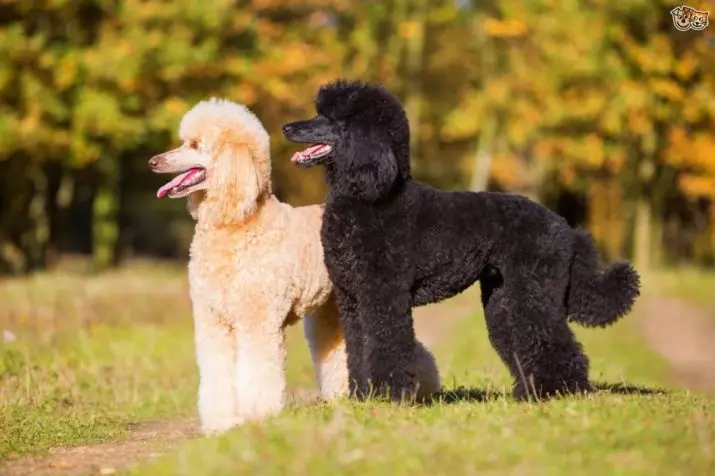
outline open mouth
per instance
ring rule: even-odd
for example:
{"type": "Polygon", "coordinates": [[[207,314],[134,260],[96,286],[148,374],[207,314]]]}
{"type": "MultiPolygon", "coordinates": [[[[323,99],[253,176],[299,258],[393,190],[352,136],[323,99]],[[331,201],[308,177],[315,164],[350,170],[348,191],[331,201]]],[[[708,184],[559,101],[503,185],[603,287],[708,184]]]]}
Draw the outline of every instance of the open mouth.
{"type": "Polygon", "coordinates": [[[298,166],[303,167],[314,165],[320,162],[320,159],[328,155],[332,152],[332,147],[327,144],[320,143],[311,146],[301,151],[297,152],[292,156],[291,161],[298,166]]]}
{"type": "Polygon", "coordinates": [[[159,188],[156,194],[158,199],[167,196],[171,197],[177,195],[186,190],[202,182],[206,179],[206,170],[201,167],[193,167],[186,171],[181,173],[175,177],[169,182],[159,188]]]}

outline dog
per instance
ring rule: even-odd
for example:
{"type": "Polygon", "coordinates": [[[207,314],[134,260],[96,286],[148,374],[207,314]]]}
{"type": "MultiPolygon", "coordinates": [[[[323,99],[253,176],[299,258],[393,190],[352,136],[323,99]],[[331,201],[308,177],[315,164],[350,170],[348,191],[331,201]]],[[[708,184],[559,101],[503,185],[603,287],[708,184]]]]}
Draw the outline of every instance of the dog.
{"type": "Polygon", "coordinates": [[[316,117],[284,125],[283,134],[292,142],[314,144],[293,156],[292,163],[303,168],[323,164],[328,191],[321,233],[328,273],[333,281],[347,345],[351,390],[361,397],[373,392],[399,399],[415,378],[409,367],[415,347],[411,308],[455,296],[479,280],[489,339],[514,379],[513,394],[517,399],[544,398],[558,394],[589,391],[588,360],[568,324],[569,319],[587,327],[608,326],[629,312],[640,291],[640,277],[628,262],[618,262],[602,270],[595,246],[588,232],[572,229],[562,217],[523,196],[484,192],[447,192],[419,183],[410,176],[409,123],[401,103],[382,86],[338,80],[321,87],[315,101],[316,117]]]}
{"type": "MultiPolygon", "coordinates": [[[[195,232],[190,247],[189,280],[195,330],[195,341],[200,380],[198,395],[198,408],[202,429],[207,434],[218,433],[249,420],[259,420],[284,409],[286,393],[284,329],[302,318],[322,397],[328,399],[347,394],[349,386],[344,337],[328,274],[324,264],[319,231],[323,212],[322,206],[293,207],[279,201],[272,192],[269,135],[255,115],[244,106],[220,99],[213,98],[199,103],[183,116],[179,129],[182,146],[150,158],[149,167],[156,173],[177,175],[157,191],[157,197],[187,198],[189,212],[196,221],[195,232]]],[[[433,356],[420,344],[411,369],[419,375],[415,398],[425,398],[439,390],[439,376],[433,356]]]]}

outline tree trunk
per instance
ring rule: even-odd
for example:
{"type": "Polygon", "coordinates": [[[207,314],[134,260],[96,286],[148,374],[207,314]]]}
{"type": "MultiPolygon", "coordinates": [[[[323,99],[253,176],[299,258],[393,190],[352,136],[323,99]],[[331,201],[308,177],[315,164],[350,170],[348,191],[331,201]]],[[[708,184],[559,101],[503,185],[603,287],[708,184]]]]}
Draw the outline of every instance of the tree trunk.
{"type": "Polygon", "coordinates": [[[651,237],[651,204],[646,195],[640,192],[636,205],[635,224],[634,235],[634,262],[637,268],[641,271],[647,271],[650,267],[651,237]]]}
{"type": "Polygon", "coordinates": [[[639,270],[643,272],[648,270],[652,267],[653,249],[653,212],[651,187],[655,171],[655,155],[656,139],[652,134],[643,138],[643,155],[638,172],[639,191],[636,202],[636,208],[634,228],[634,263],[639,270]]]}
{"type": "Polygon", "coordinates": [[[43,169],[41,166],[32,165],[29,170],[29,176],[32,182],[33,189],[32,196],[28,208],[28,225],[23,234],[21,240],[21,245],[26,257],[26,271],[41,269],[45,267],[46,250],[49,239],[49,224],[46,207],[48,187],[48,181],[43,169]]]}
{"type": "Polygon", "coordinates": [[[98,176],[97,181],[97,186],[93,202],[92,219],[92,244],[93,266],[96,271],[104,270],[116,264],[117,260],[117,243],[119,232],[118,214],[119,208],[119,185],[120,172],[119,161],[114,157],[101,158],[97,165],[98,176]]]}
{"type": "Polygon", "coordinates": [[[471,191],[481,191],[487,188],[491,170],[497,129],[497,118],[493,115],[489,115],[485,120],[478,136],[478,142],[474,165],[472,171],[470,187],[471,191]]]}
{"type": "MultiPolygon", "coordinates": [[[[402,58],[405,44],[401,29],[406,17],[409,0],[395,0],[391,2],[391,8],[389,12],[389,17],[386,21],[390,24],[390,33],[389,38],[386,44],[386,55],[381,58],[379,76],[380,83],[386,83],[400,77],[399,74],[400,63],[399,59],[402,58]],[[395,63],[389,67],[390,62],[395,63]]],[[[398,84],[399,87],[403,86],[398,84]]]]}
{"type": "Polygon", "coordinates": [[[46,263],[47,267],[51,267],[57,262],[58,256],[58,242],[59,232],[62,225],[61,216],[61,209],[58,198],[59,198],[65,174],[61,163],[56,161],[52,161],[45,166],[45,172],[47,179],[47,185],[45,211],[47,217],[48,231],[48,236],[46,254],[46,263]]]}
{"type": "Polygon", "coordinates": [[[410,149],[414,164],[419,166],[419,146],[422,100],[422,84],[423,58],[425,39],[426,13],[426,0],[417,0],[412,2],[412,10],[408,16],[409,20],[410,32],[405,45],[406,53],[405,107],[411,129],[410,140],[410,149]]]}

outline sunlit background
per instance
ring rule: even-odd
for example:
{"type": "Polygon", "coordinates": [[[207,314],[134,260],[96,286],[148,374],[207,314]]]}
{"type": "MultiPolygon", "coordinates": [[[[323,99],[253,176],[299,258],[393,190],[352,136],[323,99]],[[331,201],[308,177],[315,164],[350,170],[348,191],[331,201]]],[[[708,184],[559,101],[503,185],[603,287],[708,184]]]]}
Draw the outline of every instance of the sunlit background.
{"type": "MultiPolygon", "coordinates": [[[[678,3],[659,0],[513,0],[257,1],[200,0],[144,1],[133,0],[59,1],[0,1],[0,271],[13,274],[54,265],[63,256],[86,255],[95,269],[107,268],[135,255],[184,259],[193,226],[182,201],[156,200],[154,192],[162,180],[150,173],[146,161],[154,154],[176,144],[178,120],[195,102],[213,96],[225,97],[250,106],[271,132],[275,188],[278,197],[295,205],[321,202],[325,191],[320,170],[296,170],[288,160],[293,149],[280,133],[282,123],[313,115],[312,101],[319,85],[337,76],[383,83],[403,100],[411,122],[414,176],[444,189],[485,189],[527,194],[565,216],[575,226],[587,226],[597,239],[605,258],[632,257],[640,268],[675,263],[710,265],[715,261],[715,95],[713,77],[715,60],[712,30],[676,31],[670,11],[678,3]]],[[[691,2],[691,7],[707,7],[706,2],[691,2]]]]}

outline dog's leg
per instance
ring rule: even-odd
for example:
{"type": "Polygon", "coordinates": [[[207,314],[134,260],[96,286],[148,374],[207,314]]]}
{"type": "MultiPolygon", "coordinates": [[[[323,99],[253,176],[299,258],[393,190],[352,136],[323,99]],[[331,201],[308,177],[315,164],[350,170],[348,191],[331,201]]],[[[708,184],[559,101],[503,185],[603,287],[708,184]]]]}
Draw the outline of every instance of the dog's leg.
{"type": "Polygon", "coordinates": [[[506,298],[506,294],[501,275],[496,273],[485,273],[480,279],[481,296],[483,305],[489,340],[492,346],[496,351],[503,363],[508,366],[511,372],[512,338],[512,318],[511,313],[514,311],[506,298]]]}
{"type": "Polygon", "coordinates": [[[328,400],[343,395],[347,395],[349,390],[346,346],[335,301],[332,297],[312,316],[307,316],[304,320],[304,332],[309,345],[322,398],[328,400]]]}
{"type": "Polygon", "coordinates": [[[241,423],[235,412],[236,399],[233,377],[235,370],[235,349],[234,332],[230,327],[220,324],[221,320],[210,312],[203,312],[195,307],[194,312],[196,354],[200,377],[198,397],[198,409],[202,431],[206,434],[215,434],[226,430],[241,423]]]}
{"type": "Polygon", "coordinates": [[[413,326],[411,303],[411,296],[409,292],[391,292],[390,286],[379,288],[372,288],[372,293],[363,295],[358,304],[358,315],[366,336],[364,355],[366,377],[375,396],[389,395],[392,400],[410,399],[414,390],[415,378],[414,358],[416,341],[413,326]]]}
{"type": "Polygon", "coordinates": [[[335,297],[339,310],[340,320],[344,335],[347,355],[348,383],[348,388],[349,394],[359,399],[365,398],[369,395],[369,390],[364,371],[364,348],[365,338],[363,328],[359,319],[356,301],[346,293],[336,287],[335,290],[335,297]]]}
{"type": "Polygon", "coordinates": [[[508,274],[505,278],[505,287],[499,301],[488,304],[492,312],[487,318],[492,328],[499,319],[508,323],[509,329],[503,334],[509,336],[509,344],[498,350],[505,359],[515,381],[514,394],[517,399],[546,398],[560,394],[588,391],[591,387],[588,378],[588,360],[567,323],[564,305],[564,290],[552,285],[548,285],[538,281],[538,276],[559,277],[558,271],[533,274],[527,280],[518,275],[513,279],[508,274]]]}
{"type": "Polygon", "coordinates": [[[439,371],[434,356],[420,341],[415,341],[414,368],[416,383],[416,401],[426,401],[441,388],[439,371]]]}
{"type": "Polygon", "coordinates": [[[271,319],[266,315],[259,314],[251,317],[260,317],[261,321],[258,325],[245,326],[237,325],[235,334],[237,351],[236,370],[234,376],[237,396],[236,401],[237,414],[244,420],[258,420],[278,413],[284,408],[286,393],[285,362],[285,338],[283,329],[277,326],[272,328],[270,323],[284,321],[271,319]]]}

